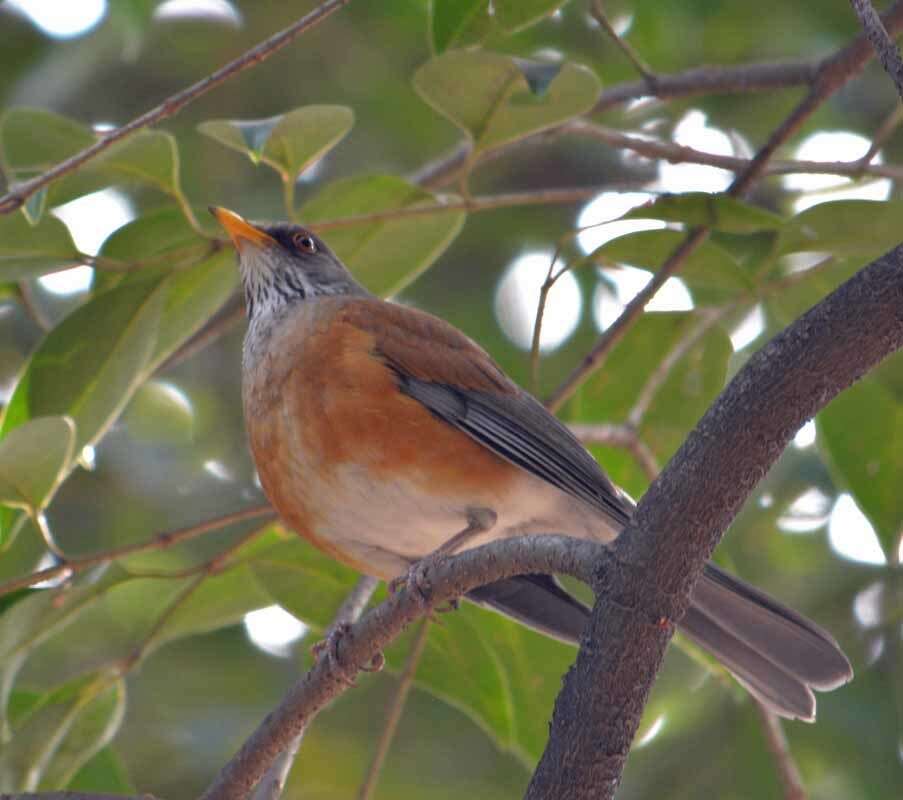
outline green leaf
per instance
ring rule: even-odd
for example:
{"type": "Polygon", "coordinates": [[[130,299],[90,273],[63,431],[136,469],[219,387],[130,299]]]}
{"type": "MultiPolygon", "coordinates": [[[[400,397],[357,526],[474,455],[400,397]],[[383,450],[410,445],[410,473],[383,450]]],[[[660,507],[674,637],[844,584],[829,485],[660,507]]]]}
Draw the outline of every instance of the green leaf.
{"type": "Polygon", "coordinates": [[[0,282],[15,281],[67,268],[78,263],[78,251],[65,224],[55,217],[45,215],[37,225],[30,225],[23,214],[14,213],[0,216],[0,282]]]}
{"type": "Polygon", "coordinates": [[[779,254],[810,251],[829,252],[836,256],[860,256],[864,259],[882,253],[900,241],[900,229],[903,216],[903,201],[888,201],[844,200],[818,204],[800,213],[786,224],[779,241],[779,254]]]}
{"type": "Polygon", "coordinates": [[[483,41],[492,27],[493,19],[489,12],[489,0],[433,0],[430,4],[430,39],[433,51],[439,54],[451,48],[472,46],[483,41]]]}
{"type": "Polygon", "coordinates": [[[84,764],[65,787],[67,791],[75,791],[85,793],[113,793],[121,795],[134,795],[138,794],[136,787],[129,777],[127,769],[122,759],[110,746],[105,746],[84,764]]]}
{"type": "Polygon", "coordinates": [[[646,218],[683,223],[689,227],[704,226],[731,233],[743,234],[780,228],[785,222],[781,217],[766,210],[743,202],[723,194],[712,194],[705,192],[692,192],[683,194],[669,194],[658,197],[653,201],[630,210],[622,218],[646,218]]]}
{"type": "Polygon", "coordinates": [[[0,771],[4,775],[5,788],[32,791],[38,789],[54,789],[67,784],[84,764],[107,744],[121,724],[125,709],[125,685],[124,680],[98,676],[77,679],[51,693],[13,730],[13,738],[0,757],[0,771]]]}
{"type": "Polygon", "coordinates": [[[565,4],[568,0],[494,0],[493,6],[496,18],[501,27],[509,33],[521,30],[547,17],[565,4]]]}
{"type": "Polygon", "coordinates": [[[6,434],[0,441],[0,503],[37,512],[43,509],[67,473],[73,456],[76,432],[74,423],[70,418],[57,416],[33,419],[6,434]]]}
{"type": "Polygon", "coordinates": [[[850,491],[861,509],[873,525],[889,560],[892,561],[903,524],[903,496],[900,491],[903,480],[903,450],[899,447],[903,430],[903,354],[899,353],[890,357],[871,373],[835,398],[817,417],[820,444],[827,453],[833,474],[841,485],[850,491]]]}
{"type": "Polygon", "coordinates": [[[201,123],[197,128],[200,132],[235,150],[246,153],[255,164],[261,161],[278,171],[284,181],[295,180],[302,171],[321,158],[347,134],[354,122],[354,113],[349,107],[333,105],[310,105],[271,118],[254,120],[212,120],[201,123]]]}
{"type": "Polygon", "coordinates": [[[50,415],[69,415],[77,425],[76,451],[97,441],[112,423],[143,378],[145,365],[154,351],[165,295],[158,282],[141,282],[121,286],[96,296],[69,315],[47,335],[33,355],[18,382],[6,410],[0,433],[5,433],[30,419],[50,415]]]}
{"type": "Polygon", "coordinates": [[[210,254],[212,243],[193,229],[179,209],[172,206],[166,206],[136,218],[117,229],[102,244],[97,256],[126,264],[147,263],[171,266],[184,263],[192,263],[210,254]]]}
{"type": "Polygon", "coordinates": [[[503,145],[586,113],[593,107],[600,89],[599,83],[594,73],[584,67],[569,63],[565,64],[546,90],[539,95],[532,90],[524,73],[523,65],[511,57],[483,51],[452,51],[432,59],[416,71],[413,84],[424,100],[468,134],[474,142],[475,151],[479,152],[503,145]]]}
{"type": "Polygon", "coordinates": [[[21,666],[34,651],[92,609],[110,590],[127,580],[127,574],[116,565],[106,568],[101,576],[92,582],[83,582],[79,585],[53,590],[34,590],[0,616],[0,728],[0,740],[4,731],[8,736],[8,701],[21,666]]]}
{"type": "MultiPolygon", "coordinates": [[[[112,145],[109,149],[48,188],[48,204],[56,205],[107,186],[112,181],[136,182],[154,187],[175,197],[180,193],[178,152],[175,139],[166,132],[144,130],[112,145]]],[[[41,173],[94,143],[97,137],[89,128],[64,116],[45,110],[29,108],[15,108],[7,111],[0,120],[0,148],[3,160],[14,181],[21,181],[41,173]]]]}
{"type": "MultiPolygon", "coordinates": [[[[718,303],[733,299],[752,287],[752,281],[745,271],[740,267],[729,252],[710,241],[706,241],[689,256],[677,274],[690,289],[695,302],[699,304],[718,303]]],[[[601,265],[627,264],[656,271],[682,242],[687,235],[680,231],[660,229],[640,231],[615,238],[604,244],[588,257],[601,265]]]]}
{"type": "Polygon", "coordinates": [[[145,377],[151,373],[189,338],[203,326],[234,292],[238,284],[238,271],[235,264],[235,257],[230,248],[215,253],[203,261],[185,269],[172,272],[160,283],[165,295],[165,301],[161,311],[159,329],[154,348],[145,371],[145,377]]]}
{"type": "MultiPolygon", "coordinates": [[[[349,225],[325,232],[325,237],[332,248],[371,291],[381,295],[396,294],[433,263],[449,245],[462,227],[466,214],[459,209],[419,215],[400,216],[372,222],[349,225]]],[[[439,201],[434,195],[396,176],[368,176],[345,179],[327,185],[302,208],[299,217],[316,229],[316,222],[435,204],[439,201]]]]}

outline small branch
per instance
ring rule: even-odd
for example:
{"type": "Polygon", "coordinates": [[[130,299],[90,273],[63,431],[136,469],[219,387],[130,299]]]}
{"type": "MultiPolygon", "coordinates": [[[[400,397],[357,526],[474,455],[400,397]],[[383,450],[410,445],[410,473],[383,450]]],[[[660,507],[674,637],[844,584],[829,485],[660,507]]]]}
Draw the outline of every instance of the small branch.
{"type": "Polygon", "coordinates": [[[590,14],[603,29],[634,67],[644,80],[650,93],[654,93],[657,85],[657,77],[652,70],[642,59],[634,49],[627,41],[617,34],[606,16],[601,0],[593,0],[590,4],[590,14]]]}
{"type": "MultiPolygon", "coordinates": [[[[284,790],[290,771],[301,745],[306,728],[303,728],[274,761],[255,788],[250,800],[278,800],[284,790]]],[[[354,623],[359,619],[379,583],[378,579],[368,576],[361,576],[340,607],[333,620],[331,628],[354,623]]]]}
{"type": "Polygon", "coordinates": [[[867,266],[757,352],[724,390],[643,497],[631,521],[602,560],[606,572],[592,585],[598,598],[582,640],[594,646],[582,648],[556,702],[549,741],[527,793],[528,800],[563,797],[608,800],[615,794],[644,706],[674,629],[688,607],[691,592],[715,546],[758,482],[773,465],[802,424],[903,343],[903,246],[899,246],[867,266]]]}
{"type": "Polygon", "coordinates": [[[903,60],[895,43],[889,35],[881,19],[869,0],[851,0],[851,5],[859,18],[861,25],[882,65],[895,84],[898,94],[903,100],[903,60]]]}
{"type": "Polygon", "coordinates": [[[71,576],[96,566],[138,553],[164,549],[236,523],[267,516],[275,519],[276,515],[270,506],[264,505],[238,511],[191,526],[161,533],[148,540],[111,549],[87,556],[70,558],[65,562],[4,583],[0,587],[0,597],[10,593],[42,582],[71,576]]]}
{"type": "Polygon", "coordinates": [[[378,779],[396,733],[414,678],[422,653],[426,644],[431,620],[424,618],[419,623],[405,664],[389,706],[381,735],[378,741],[376,750],[364,781],[358,793],[358,800],[370,800],[377,784],[378,779]]]}
{"type": "Polygon", "coordinates": [[[549,535],[510,538],[472,549],[453,557],[428,558],[418,564],[416,584],[403,587],[365,615],[340,638],[335,658],[321,657],[308,673],[292,687],[277,708],[261,723],[202,796],[202,800],[243,800],[279,754],[325,706],[348,689],[354,677],[370,664],[405,628],[437,607],[461,596],[479,586],[516,575],[536,572],[565,574],[588,582],[606,547],[599,543],[549,535]]]}
{"type": "Polygon", "coordinates": [[[660,471],[660,466],[657,459],[652,451],[640,438],[636,430],[626,425],[599,424],[591,425],[572,424],[568,426],[583,444],[599,444],[626,449],[638,464],[650,482],[656,478],[660,471]]]}
{"type": "MultiPolygon", "coordinates": [[[[614,148],[629,150],[652,159],[663,159],[671,163],[691,163],[707,165],[735,172],[741,172],[749,167],[751,159],[710,153],[675,143],[628,134],[615,129],[581,120],[576,120],[568,124],[564,132],[594,138],[614,148]]],[[[833,174],[857,178],[867,175],[903,180],[903,166],[890,164],[870,164],[882,141],[879,145],[864,158],[855,161],[829,162],[805,160],[777,160],[770,162],[764,171],[763,175],[806,174],[833,174]]],[[[893,122],[894,127],[900,123],[898,119],[893,122]]]]}
{"type": "Polygon", "coordinates": [[[784,800],[807,800],[808,796],[797,765],[789,748],[789,744],[782,726],[781,720],[757,700],[755,703],[761,719],[766,740],[776,764],[780,781],[782,785],[784,800]]]}
{"type": "Polygon", "coordinates": [[[873,137],[868,150],[864,156],[860,160],[864,168],[870,166],[872,161],[886,141],[896,130],[903,121],[903,106],[897,104],[892,112],[887,116],[878,128],[873,137]]]}
{"type": "Polygon", "coordinates": [[[596,186],[544,189],[470,197],[429,204],[408,206],[365,214],[310,223],[310,227],[318,232],[376,222],[457,211],[475,212],[520,206],[543,205],[567,205],[593,198],[601,192],[611,189],[611,184],[607,184],[603,187],[596,186]]]}
{"type": "Polygon", "coordinates": [[[230,78],[251,67],[258,65],[299,36],[348,3],[350,0],[328,0],[290,26],[269,38],[201,80],[168,98],[162,103],[123,126],[104,134],[92,145],[60,163],[41,175],[18,185],[0,199],[0,213],[10,213],[22,206],[29,197],[48,184],[69,173],[103,152],[117,142],[140,130],[175,114],[188,104],[230,78]]]}
{"type": "Polygon", "coordinates": [[[640,98],[653,96],[660,100],[714,94],[733,94],[770,91],[776,89],[812,85],[817,78],[820,62],[814,61],[775,62],[771,61],[728,66],[703,66],[672,74],[656,74],[654,88],[644,80],[621,84],[602,91],[593,110],[599,112],[640,98]]]}

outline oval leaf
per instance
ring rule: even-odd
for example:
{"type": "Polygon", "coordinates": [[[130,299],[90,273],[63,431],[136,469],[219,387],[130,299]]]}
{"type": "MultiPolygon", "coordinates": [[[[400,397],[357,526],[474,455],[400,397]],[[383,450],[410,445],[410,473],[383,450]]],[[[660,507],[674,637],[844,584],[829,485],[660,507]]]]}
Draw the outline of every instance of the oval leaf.
{"type": "Polygon", "coordinates": [[[0,503],[16,507],[40,511],[50,499],[67,472],[73,456],[75,441],[75,424],[69,417],[56,416],[33,419],[6,434],[0,442],[0,503]]]}
{"type": "Polygon", "coordinates": [[[233,149],[246,153],[254,163],[261,161],[278,171],[284,181],[293,180],[306,168],[320,159],[348,133],[354,122],[353,111],[347,107],[335,105],[312,105],[299,108],[282,115],[260,120],[211,120],[200,124],[197,130],[233,149]]]}
{"type": "MultiPolygon", "coordinates": [[[[175,139],[166,132],[145,130],[114,144],[106,151],[61,180],[55,182],[48,188],[48,202],[52,206],[107,186],[110,181],[137,182],[154,187],[174,196],[180,194],[178,153],[175,139]]],[[[64,116],[41,109],[15,108],[6,112],[0,120],[0,149],[14,181],[24,180],[46,170],[94,143],[97,137],[89,128],[64,116]]]]}
{"type": "Polygon", "coordinates": [[[593,107],[601,87],[594,73],[584,67],[569,63],[565,64],[543,92],[537,94],[532,90],[521,65],[512,57],[481,51],[451,51],[431,60],[418,69],[414,77],[414,85],[424,100],[467,133],[473,141],[476,151],[483,151],[511,142],[586,113],[593,107]]]}
{"type": "Polygon", "coordinates": [[[903,201],[890,201],[845,200],[822,203],[801,212],[786,224],[779,241],[779,253],[784,254],[796,252],[815,251],[829,252],[836,256],[855,255],[865,258],[882,253],[900,241],[900,221],[903,216],[903,201]]]}
{"type": "Polygon", "coordinates": [[[141,381],[145,364],[154,350],[165,293],[159,290],[159,282],[142,282],[121,286],[96,296],[72,313],[47,335],[29,361],[13,392],[3,420],[2,429],[4,433],[34,417],[61,414],[71,416],[77,426],[76,451],[98,440],[113,421],[141,381]]]}
{"type": "Polygon", "coordinates": [[[723,194],[712,194],[705,192],[690,192],[692,193],[664,195],[647,204],[632,209],[621,218],[647,218],[683,223],[688,226],[706,226],[722,231],[741,234],[776,229],[783,225],[784,221],[781,217],[766,210],[743,202],[723,194]]]}
{"type": "MultiPolygon", "coordinates": [[[[737,263],[729,252],[710,241],[706,241],[691,254],[680,269],[678,275],[690,289],[696,303],[718,303],[735,298],[739,294],[750,289],[752,280],[737,263]]],[[[596,249],[589,257],[601,265],[626,264],[656,271],[687,235],[680,231],[659,229],[640,231],[615,238],[596,249]]]]}
{"type": "Polygon", "coordinates": [[[903,450],[900,446],[903,424],[903,355],[895,354],[869,375],[839,395],[817,416],[819,442],[827,451],[832,469],[840,484],[851,492],[860,508],[872,523],[886,553],[891,561],[903,526],[903,494],[899,491],[903,481],[903,450]]]}
{"type": "Polygon", "coordinates": [[[485,39],[492,27],[493,19],[489,12],[489,0],[438,0],[430,4],[430,38],[433,50],[437,54],[456,47],[466,47],[478,44],[485,39]]]}
{"type": "Polygon", "coordinates": [[[22,213],[0,215],[0,282],[10,282],[56,271],[78,264],[78,251],[65,224],[53,216],[44,216],[37,225],[30,224],[22,213]]]}

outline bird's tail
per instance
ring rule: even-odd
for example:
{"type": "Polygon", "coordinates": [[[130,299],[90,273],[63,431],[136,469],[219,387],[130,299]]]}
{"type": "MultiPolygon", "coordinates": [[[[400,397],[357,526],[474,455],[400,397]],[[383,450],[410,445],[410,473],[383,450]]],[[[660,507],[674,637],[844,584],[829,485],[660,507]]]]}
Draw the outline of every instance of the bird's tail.
{"type": "MultiPolygon", "coordinates": [[[[815,699],[812,690],[831,690],[852,678],[851,666],[837,643],[829,633],[759,590],[709,564],[694,591],[690,608],[680,624],[681,631],[723,663],[746,688],[768,708],[783,717],[812,721],[815,716],[815,699]]],[[[569,595],[551,576],[536,575],[510,579],[485,586],[468,595],[469,599],[502,612],[544,633],[566,641],[578,642],[588,615],[588,608],[569,595]]]]}
{"type": "Polygon", "coordinates": [[[847,682],[853,675],[851,665],[833,637],[826,631],[756,588],[708,564],[693,593],[691,607],[679,627],[690,638],[712,654],[731,671],[744,686],[767,707],[781,716],[811,721],[815,718],[815,699],[812,690],[831,690],[847,682]]]}

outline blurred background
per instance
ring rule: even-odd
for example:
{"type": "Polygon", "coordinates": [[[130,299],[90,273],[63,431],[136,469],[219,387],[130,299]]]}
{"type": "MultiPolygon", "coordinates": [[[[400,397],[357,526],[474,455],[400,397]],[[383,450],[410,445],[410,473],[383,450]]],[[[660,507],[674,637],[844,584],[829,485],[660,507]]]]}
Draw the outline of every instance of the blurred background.
{"type": "MultiPolygon", "coordinates": [[[[158,126],[175,138],[178,162],[167,160],[167,181],[69,178],[0,228],[0,403],[18,408],[22,374],[32,375],[31,412],[68,413],[81,358],[122,342],[113,308],[124,308],[148,258],[154,270],[203,268],[207,277],[184,295],[200,317],[139,379],[124,379],[96,436],[78,439],[73,467],[39,520],[4,509],[0,581],[54,565],[38,526],[69,556],[96,553],[264,503],[246,447],[240,405],[241,316],[232,254],[225,249],[179,263],[173,247],[205,246],[216,233],[197,208],[222,204],[256,220],[286,217],[285,164],[298,219],[324,222],[323,233],[374,290],[443,316],[477,339],[515,378],[544,397],[555,389],[698,217],[693,192],[723,192],[733,173],[712,166],[652,159],[574,131],[497,148],[471,169],[465,187],[474,198],[573,188],[568,202],[507,204],[354,228],[327,223],[430,198],[373,177],[413,178],[467,140],[427,62],[442,64],[443,81],[476,91],[456,62],[431,62],[464,45],[553,65],[551,82],[523,104],[555,106],[560,64],[582,65],[568,90],[590,96],[641,77],[582,2],[546,3],[519,30],[455,28],[426,0],[353,3],[262,65],[233,78],[158,126]],[[349,107],[354,117],[327,113],[336,135],[298,163],[260,145],[281,114],[314,105],[349,107]],[[51,225],[50,215],[65,224],[76,250],[25,268],[29,254],[11,244],[27,224],[51,225]],[[535,372],[529,356],[540,289],[550,270],[566,268],[548,294],[535,372]],[[690,198],[669,213],[630,211],[667,193],[690,198]],[[182,347],[210,318],[220,321],[196,348],[182,347]]],[[[30,592],[0,596],[0,653],[7,739],[0,757],[0,787],[139,791],[174,798],[198,793],[310,661],[309,650],[356,578],[281,530],[244,523],[78,574],[67,615],[30,592]],[[234,558],[222,574],[189,571],[226,547],[234,558]]],[[[903,785],[903,603],[899,437],[903,415],[903,362],[895,357],[805,427],[737,519],[718,551],[719,562],[831,629],[855,665],[855,682],[819,699],[819,723],[784,725],[792,754],[812,798],[895,798],[903,785]]],[[[681,277],[670,279],[608,362],[562,409],[567,421],[623,424],[648,378],[671,350],[696,335],[643,416],[638,433],[659,465],[664,464],[729,377],[771,336],[864,263],[899,241],[899,200],[893,165],[903,162],[897,99],[890,81],[875,64],[830,99],[779,153],[781,159],[842,162],[860,160],[884,126],[871,165],[888,165],[854,178],[822,174],[773,175],[759,182],[746,206],[714,224],[719,233],[681,277]]],[[[313,3],[266,0],[6,0],[0,6],[0,141],[7,186],[70,153],[79,137],[126,122],[300,17],[313,3]]],[[[544,742],[553,699],[574,652],[478,609],[467,608],[434,626],[375,797],[520,797],[544,742]]],[[[629,762],[620,796],[785,797],[755,705],[704,657],[680,643],[669,652],[629,762]]],[[[848,44],[859,30],[848,3],[619,0],[603,4],[610,24],[657,73],[760,61],[817,60],[848,44]]],[[[797,85],[755,93],[704,94],[561,111],[623,134],[748,159],[804,94],[797,85]]],[[[308,730],[286,795],[290,797],[348,798],[364,779],[409,642],[389,652],[389,670],[364,677],[308,730]]],[[[602,444],[592,449],[616,480],[638,498],[651,474],[629,451],[602,444]]],[[[428,187],[446,200],[463,189],[455,182],[428,187]]],[[[147,173],[155,156],[137,156],[147,173]]]]}

